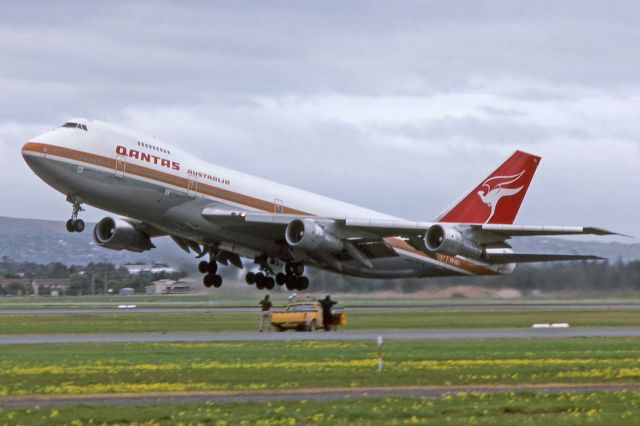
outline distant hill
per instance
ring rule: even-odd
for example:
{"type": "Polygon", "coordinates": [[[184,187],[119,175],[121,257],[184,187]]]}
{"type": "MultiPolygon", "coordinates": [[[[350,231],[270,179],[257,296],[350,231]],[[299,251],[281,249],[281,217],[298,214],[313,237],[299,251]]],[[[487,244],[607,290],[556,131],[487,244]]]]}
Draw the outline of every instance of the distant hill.
{"type": "Polygon", "coordinates": [[[603,242],[593,241],[579,241],[567,239],[542,237],[533,237],[529,238],[515,238],[510,241],[515,251],[525,253],[537,253],[535,252],[558,254],[587,254],[600,256],[608,259],[611,264],[620,261],[625,262],[640,260],[640,243],[628,244],[613,242],[605,242],[607,237],[603,237],[603,242]]]}
{"type": "MultiPolygon", "coordinates": [[[[195,262],[194,256],[182,252],[168,237],[153,240],[158,248],[141,254],[124,251],[115,251],[102,248],[94,244],[91,233],[94,224],[88,224],[85,233],[67,233],[63,222],[45,220],[10,218],[0,216],[0,256],[7,256],[17,262],[29,261],[39,263],[62,262],[60,263],[83,265],[92,262],[107,262],[117,264],[136,262],[150,263],[156,261],[167,263],[175,267],[193,269],[195,262]]],[[[613,262],[621,260],[625,262],[640,259],[640,245],[602,242],[587,242],[553,238],[542,238],[524,238],[512,240],[515,249],[520,252],[571,253],[593,254],[608,258],[613,262]]]]}
{"type": "Polygon", "coordinates": [[[137,253],[104,249],[95,244],[92,237],[92,231],[94,224],[88,222],[86,229],[83,233],[68,233],[63,221],[55,221],[31,219],[0,217],[0,257],[6,256],[17,262],[26,262],[45,263],[59,262],[69,265],[73,264],[84,265],[93,262],[104,262],[117,264],[132,263],[151,263],[155,261],[170,262],[177,267],[193,258],[183,252],[168,238],[161,238],[154,240],[159,249],[143,253],[137,253]]]}

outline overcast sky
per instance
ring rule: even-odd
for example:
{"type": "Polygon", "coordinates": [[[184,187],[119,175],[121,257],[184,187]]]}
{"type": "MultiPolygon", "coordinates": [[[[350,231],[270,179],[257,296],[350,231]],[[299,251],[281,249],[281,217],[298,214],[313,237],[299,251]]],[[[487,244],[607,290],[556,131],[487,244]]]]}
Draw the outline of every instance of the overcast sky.
{"type": "MultiPolygon", "coordinates": [[[[410,219],[430,220],[516,149],[522,149],[544,157],[517,220],[518,224],[597,225],[640,236],[640,24],[640,5],[633,1],[421,1],[115,2],[4,2],[0,19],[0,215],[67,220],[71,206],[30,171],[19,154],[23,142],[76,116],[115,122],[179,146],[211,162],[410,219]]],[[[90,208],[84,217],[93,221],[105,213],[90,208]]]]}

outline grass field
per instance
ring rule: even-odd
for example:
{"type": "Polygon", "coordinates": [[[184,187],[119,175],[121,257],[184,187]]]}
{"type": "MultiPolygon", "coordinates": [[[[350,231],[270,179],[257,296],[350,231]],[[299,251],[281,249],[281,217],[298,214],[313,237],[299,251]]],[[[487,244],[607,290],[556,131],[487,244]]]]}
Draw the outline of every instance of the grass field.
{"type": "MultiPolygon", "coordinates": [[[[397,341],[385,343],[384,372],[377,372],[375,342],[279,342],[88,344],[60,345],[6,345],[0,353],[0,396],[47,395],[103,395],[123,393],[150,393],[202,391],[258,391],[317,388],[425,385],[635,383],[640,379],[640,339],[627,338],[438,341],[397,341]]],[[[329,401],[291,401],[181,404],[175,403],[105,406],[88,404],[42,408],[0,408],[0,424],[84,425],[89,424],[167,425],[182,424],[243,425],[369,424],[378,425],[408,424],[562,425],[603,424],[635,424],[640,415],[640,392],[593,392],[580,393],[455,393],[432,399],[416,398],[348,398],[329,401]]]]}
{"type": "Polygon", "coordinates": [[[640,416],[640,392],[593,392],[581,394],[517,394],[513,393],[495,394],[458,393],[431,400],[420,398],[354,399],[318,402],[300,401],[287,401],[271,403],[167,404],[123,406],[116,410],[109,406],[71,406],[56,408],[0,409],[0,424],[49,425],[117,424],[140,425],[171,425],[182,424],[227,426],[234,425],[258,425],[262,426],[289,425],[391,425],[414,424],[446,425],[457,424],[486,425],[612,425],[633,425],[640,416]]]}
{"type": "MultiPolygon", "coordinates": [[[[96,333],[130,332],[225,331],[256,331],[259,319],[257,308],[255,313],[212,312],[146,313],[127,311],[107,313],[40,314],[36,315],[16,314],[1,314],[0,319],[0,335],[17,334],[96,333]]],[[[586,327],[593,326],[640,326],[640,313],[634,310],[617,310],[613,311],[601,310],[543,310],[479,311],[348,311],[348,323],[344,330],[392,329],[529,327],[534,323],[567,322],[574,326],[586,327]]]]}
{"type": "Polygon", "coordinates": [[[310,341],[296,342],[169,343],[6,345],[0,353],[0,396],[34,394],[85,394],[134,392],[254,390],[376,386],[583,383],[634,383],[640,381],[640,340],[632,338],[595,338],[585,339],[476,340],[470,341],[393,341],[384,345],[384,372],[378,373],[375,341],[333,342],[310,341]]]}
{"type": "MultiPolygon", "coordinates": [[[[640,382],[640,338],[576,338],[568,339],[516,339],[424,341],[385,341],[383,373],[377,372],[377,348],[374,341],[335,342],[331,341],[164,343],[0,345],[0,404],[3,397],[79,395],[108,397],[127,393],[164,395],[168,392],[229,391],[257,392],[314,389],[414,386],[436,386],[554,384],[636,384],[640,382]]],[[[47,425],[122,424],[137,425],[211,424],[216,425],[352,425],[434,424],[529,425],[636,424],[640,414],[640,392],[593,391],[582,393],[455,393],[432,399],[416,398],[351,398],[328,401],[291,401],[181,404],[175,403],[104,406],[87,404],[46,408],[0,408],[0,424],[47,425]]],[[[20,334],[209,331],[255,331],[259,321],[258,311],[248,313],[216,312],[144,313],[140,312],[0,315],[0,334],[20,334]]],[[[640,315],[638,310],[566,310],[359,311],[349,311],[347,330],[390,329],[529,327],[536,322],[568,322],[573,326],[640,326],[640,315]]],[[[124,299],[125,303],[137,303],[168,306],[209,306],[201,297],[182,296],[168,299],[124,299]]],[[[56,299],[56,307],[66,308],[78,306],[113,307],[113,299],[82,298],[56,299]]],[[[211,303],[218,306],[249,305],[250,298],[211,303]]],[[[27,300],[22,307],[50,307],[27,300]]]]}

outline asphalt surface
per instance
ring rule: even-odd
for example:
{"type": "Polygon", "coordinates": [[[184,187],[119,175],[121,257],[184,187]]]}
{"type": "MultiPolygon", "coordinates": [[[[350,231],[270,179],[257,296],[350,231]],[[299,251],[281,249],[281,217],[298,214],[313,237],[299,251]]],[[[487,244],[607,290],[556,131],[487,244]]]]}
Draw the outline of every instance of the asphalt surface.
{"type": "MultiPolygon", "coordinates": [[[[500,311],[523,310],[640,310],[640,303],[503,303],[477,304],[464,304],[406,305],[343,306],[350,311],[500,311]]],[[[47,314],[74,314],[131,312],[146,313],[210,313],[223,312],[234,313],[257,312],[258,306],[220,307],[169,307],[138,307],[131,309],[120,309],[114,302],[114,307],[106,308],[101,307],[89,308],[52,308],[32,309],[28,308],[20,309],[0,309],[0,315],[7,314],[26,314],[30,315],[47,314]]],[[[123,300],[122,304],[136,305],[123,300]]]]}
{"type": "Polygon", "coordinates": [[[640,327],[584,327],[582,328],[545,329],[521,328],[459,329],[399,330],[377,330],[304,333],[298,332],[267,333],[247,332],[180,332],[160,333],[156,332],[142,333],[69,334],[29,335],[0,335],[0,344],[92,343],[131,343],[154,342],[216,342],[239,341],[292,341],[315,340],[338,341],[372,340],[380,336],[387,340],[432,340],[455,339],[557,338],[588,337],[640,337],[640,327]]]}
{"type": "Polygon", "coordinates": [[[305,389],[285,391],[227,392],[201,392],[124,394],[110,394],[78,396],[55,395],[51,396],[37,395],[29,395],[0,398],[0,408],[46,407],[78,404],[89,405],[128,405],[211,402],[215,403],[238,402],[272,402],[292,400],[327,401],[351,398],[417,397],[428,398],[437,398],[448,394],[460,392],[497,393],[511,392],[522,393],[560,393],[569,392],[580,393],[598,391],[607,391],[640,390],[640,384],[592,384],[576,385],[560,384],[538,385],[496,385],[403,387],[371,388],[357,388],[305,389]]]}

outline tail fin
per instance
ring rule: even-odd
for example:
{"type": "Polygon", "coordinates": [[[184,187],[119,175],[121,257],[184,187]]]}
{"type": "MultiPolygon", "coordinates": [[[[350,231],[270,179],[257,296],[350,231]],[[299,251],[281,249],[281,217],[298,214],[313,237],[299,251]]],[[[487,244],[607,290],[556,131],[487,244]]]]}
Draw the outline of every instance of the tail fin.
{"type": "Polygon", "coordinates": [[[455,205],[440,215],[437,221],[442,222],[475,223],[512,224],[517,214],[541,158],[521,151],[517,151],[483,181],[460,199],[455,205]]]}

